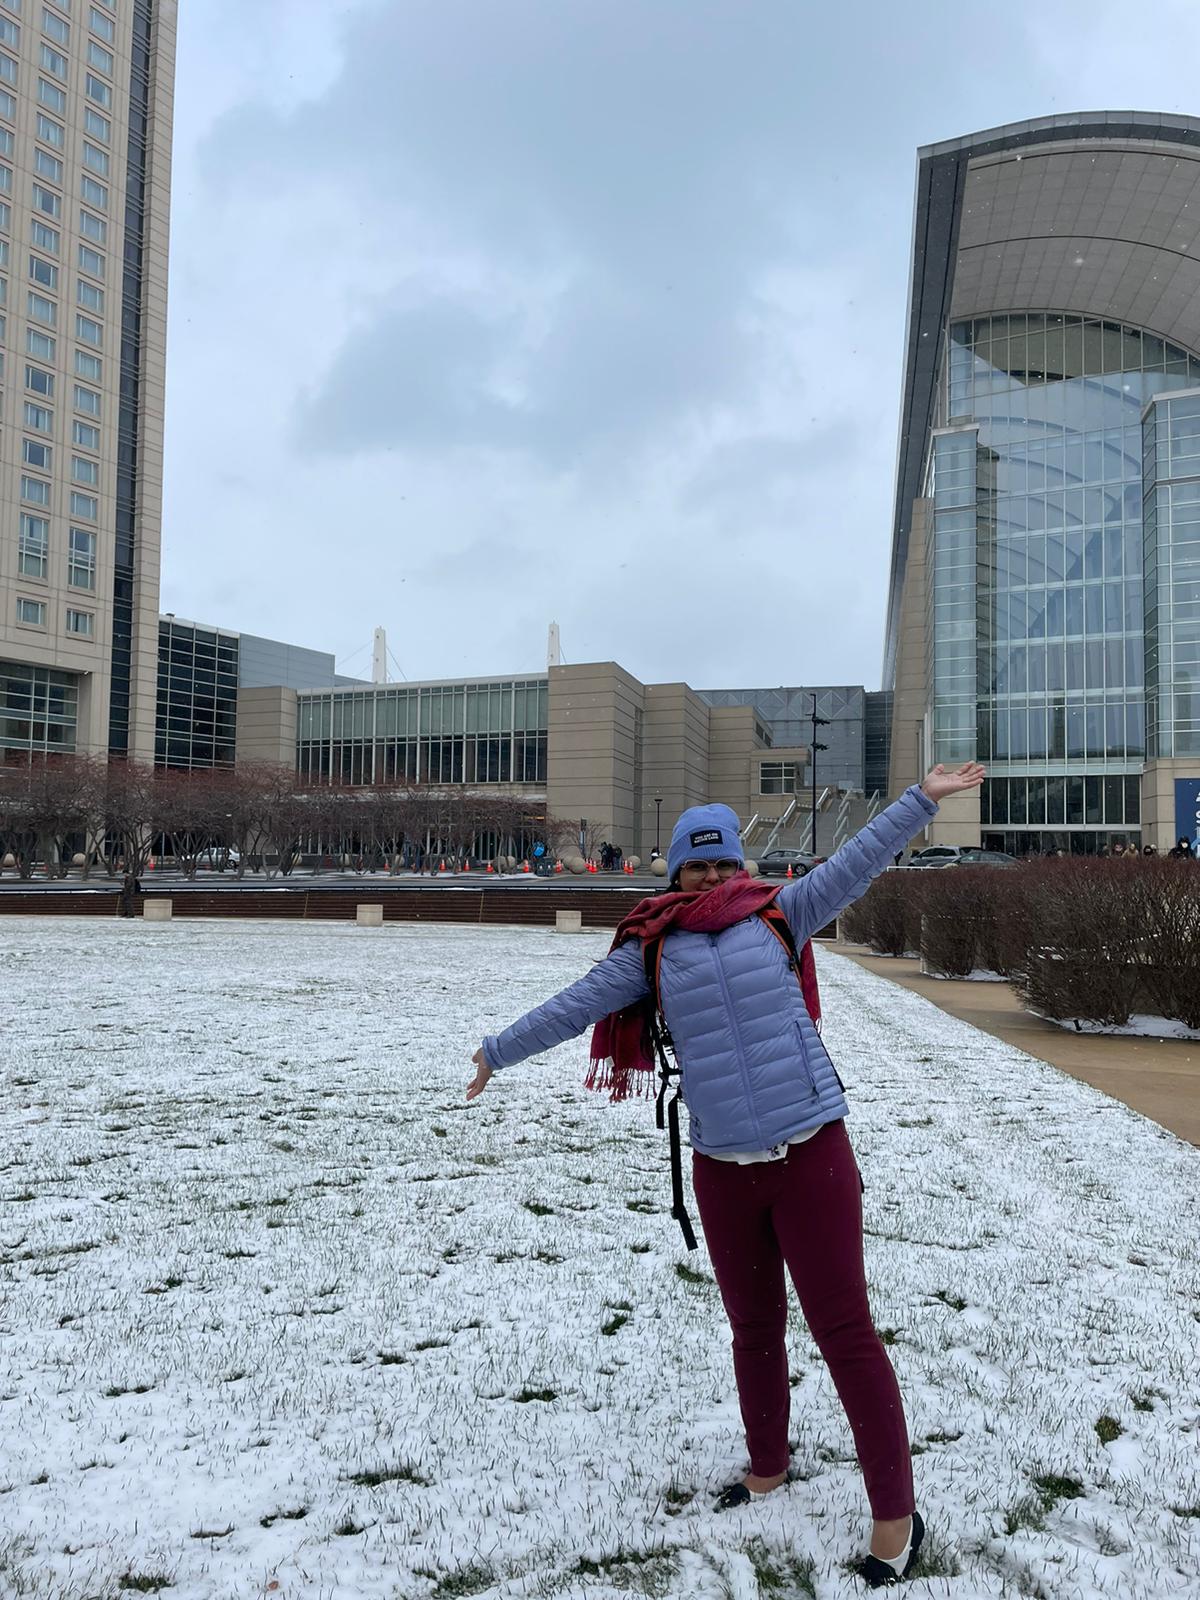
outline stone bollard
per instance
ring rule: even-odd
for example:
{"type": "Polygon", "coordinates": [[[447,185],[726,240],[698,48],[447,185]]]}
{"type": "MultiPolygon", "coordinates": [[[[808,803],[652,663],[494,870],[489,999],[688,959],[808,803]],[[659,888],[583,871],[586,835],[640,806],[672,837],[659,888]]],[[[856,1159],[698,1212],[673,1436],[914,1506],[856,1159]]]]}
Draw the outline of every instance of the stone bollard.
{"type": "Polygon", "coordinates": [[[578,910],[569,910],[557,909],[556,914],[556,933],[577,933],[582,932],[582,912],[578,910]]]}
{"type": "Polygon", "coordinates": [[[358,925],[362,927],[381,927],[383,923],[383,914],[384,908],[382,904],[357,904],[356,909],[356,920],[358,925]]]}
{"type": "Polygon", "coordinates": [[[173,914],[173,901],[169,898],[156,898],[143,899],[143,919],[149,922],[168,922],[172,920],[173,914]]]}
{"type": "Polygon", "coordinates": [[[666,877],[668,874],[668,864],[665,858],[661,856],[654,860],[651,866],[651,871],[654,876],[659,877],[666,877]]]}

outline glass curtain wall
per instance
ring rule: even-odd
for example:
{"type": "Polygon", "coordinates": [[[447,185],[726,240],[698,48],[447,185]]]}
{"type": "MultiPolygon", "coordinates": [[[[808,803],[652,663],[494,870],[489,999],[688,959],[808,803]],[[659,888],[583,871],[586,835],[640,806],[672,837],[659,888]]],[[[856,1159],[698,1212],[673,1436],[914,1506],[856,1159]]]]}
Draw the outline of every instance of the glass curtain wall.
{"type": "Polygon", "coordinates": [[[296,764],[303,782],[331,784],[545,784],[547,767],[548,680],[421,686],[392,685],[368,690],[316,692],[299,696],[296,764]]]}
{"type": "Polygon", "coordinates": [[[934,502],[930,622],[952,630],[933,647],[934,760],[957,760],[977,753],[991,771],[981,799],[984,841],[1013,849],[1093,850],[1117,838],[1139,840],[1139,776],[1146,753],[1142,533],[1142,409],[1157,393],[1200,385],[1200,362],[1155,336],[1113,323],[1054,313],[983,317],[952,324],[939,411],[943,434],[935,435],[929,489],[934,502]],[[964,593],[974,538],[974,604],[964,593]],[[968,625],[974,629],[974,661],[961,648],[968,625]],[[974,729],[963,707],[974,692],[974,729]]]}
{"type": "Polygon", "coordinates": [[[1150,758],[1200,757],[1200,393],[1181,396],[1162,395],[1147,409],[1144,425],[1144,549],[1145,553],[1147,750],[1150,758]]]}
{"type": "Polygon", "coordinates": [[[155,765],[180,770],[233,766],[235,761],[239,646],[238,636],[164,619],[159,623],[159,638],[155,765]]]}
{"type": "Polygon", "coordinates": [[[77,679],[70,674],[23,664],[0,661],[0,762],[7,764],[27,764],[36,755],[61,755],[74,753],[76,745],[78,698],[77,679]]]}

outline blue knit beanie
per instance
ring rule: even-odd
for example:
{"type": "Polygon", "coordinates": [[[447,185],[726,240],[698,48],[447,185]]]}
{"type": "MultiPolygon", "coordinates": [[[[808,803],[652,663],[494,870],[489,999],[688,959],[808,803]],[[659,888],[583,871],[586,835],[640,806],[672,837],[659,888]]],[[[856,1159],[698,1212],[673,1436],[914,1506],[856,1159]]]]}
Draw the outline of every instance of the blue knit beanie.
{"type": "Polygon", "coordinates": [[[690,808],[682,813],[674,826],[667,856],[669,878],[673,880],[683,862],[691,860],[745,859],[739,834],[739,819],[730,807],[720,804],[710,804],[690,808]]]}

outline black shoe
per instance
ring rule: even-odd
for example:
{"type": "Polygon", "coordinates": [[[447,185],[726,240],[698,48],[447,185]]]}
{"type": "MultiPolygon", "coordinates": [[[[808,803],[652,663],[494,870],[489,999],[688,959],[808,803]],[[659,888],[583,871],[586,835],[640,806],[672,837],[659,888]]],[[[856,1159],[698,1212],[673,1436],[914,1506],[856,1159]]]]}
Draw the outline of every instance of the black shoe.
{"type": "Polygon", "coordinates": [[[906,1552],[902,1553],[904,1561],[902,1570],[898,1571],[893,1563],[870,1554],[861,1563],[858,1570],[868,1587],[874,1589],[894,1586],[910,1576],[916,1564],[925,1533],[925,1526],[919,1513],[914,1510],[909,1544],[906,1552]]]}
{"type": "Polygon", "coordinates": [[[749,1504],[753,1497],[751,1492],[743,1482],[737,1482],[726,1487],[717,1497],[715,1504],[715,1510],[726,1510],[733,1509],[749,1504]]]}

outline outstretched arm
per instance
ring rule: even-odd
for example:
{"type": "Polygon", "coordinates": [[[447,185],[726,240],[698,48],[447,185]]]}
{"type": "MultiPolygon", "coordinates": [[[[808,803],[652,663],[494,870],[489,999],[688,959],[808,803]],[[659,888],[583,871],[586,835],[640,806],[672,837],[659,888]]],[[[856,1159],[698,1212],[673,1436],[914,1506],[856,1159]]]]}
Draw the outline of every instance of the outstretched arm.
{"type": "Polygon", "coordinates": [[[781,891],[779,899],[798,942],[809,938],[865,892],[873,878],[886,868],[909,841],[924,828],[936,812],[938,803],[949,795],[979,787],[985,774],[982,766],[971,762],[950,773],[941,764],[934,768],[920,785],[913,785],[823,863],[781,891]]]}
{"type": "Polygon", "coordinates": [[[595,965],[586,975],[513,1023],[498,1036],[488,1036],[472,1059],[478,1070],[466,1096],[471,1100],[481,1093],[493,1071],[513,1065],[580,1034],[591,1024],[634,1003],[648,993],[643,963],[641,941],[633,938],[595,965]]]}

